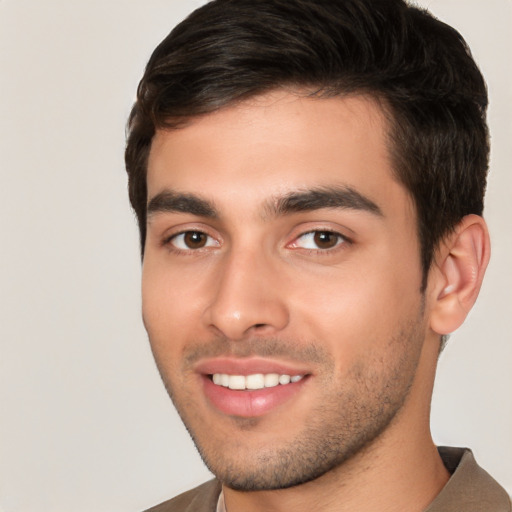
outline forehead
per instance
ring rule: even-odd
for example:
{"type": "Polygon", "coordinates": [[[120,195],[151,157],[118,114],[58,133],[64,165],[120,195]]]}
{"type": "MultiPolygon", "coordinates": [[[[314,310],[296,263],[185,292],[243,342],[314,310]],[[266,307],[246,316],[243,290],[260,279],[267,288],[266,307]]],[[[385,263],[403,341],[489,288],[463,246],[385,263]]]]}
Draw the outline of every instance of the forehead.
{"type": "Polygon", "coordinates": [[[375,200],[377,204],[387,196],[391,204],[400,193],[402,202],[406,199],[405,189],[394,179],[388,150],[387,121],[383,110],[377,101],[366,96],[351,96],[328,98],[307,97],[288,92],[275,91],[194,119],[183,128],[172,130],[158,130],[154,138],[148,161],[148,200],[165,189],[204,196],[218,203],[243,198],[245,202],[268,201],[269,197],[282,195],[298,189],[327,186],[350,187],[375,200]]]}

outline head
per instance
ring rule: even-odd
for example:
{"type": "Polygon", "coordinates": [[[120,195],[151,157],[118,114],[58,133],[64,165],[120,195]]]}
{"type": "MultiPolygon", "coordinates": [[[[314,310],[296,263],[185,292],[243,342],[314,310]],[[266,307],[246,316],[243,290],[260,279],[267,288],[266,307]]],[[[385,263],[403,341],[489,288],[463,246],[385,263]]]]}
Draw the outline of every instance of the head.
{"type": "Polygon", "coordinates": [[[146,181],[147,161],[154,134],[158,128],[178,128],[194,118],[275,89],[290,88],[301,89],[307,96],[326,97],[365,94],[378,100],[389,121],[388,143],[396,178],[408,190],[415,205],[425,287],[427,274],[436,245],[466,214],[482,215],[488,165],[489,146],[486,120],[487,96],[485,83],[461,35],[423,10],[409,5],[401,0],[289,1],[216,0],[194,12],[168,35],[156,49],[147,65],[129,121],[126,155],[130,200],[138,218],[142,255],[145,243],[147,192],[146,181]]]}
{"type": "MultiPolygon", "coordinates": [[[[355,457],[389,432],[425,432],[419,425],[428,409],[440,334],[445,334],[465,315],[448,313],[451,306],[437,307],[437,299],[456,287],[473,301],[478,287],[464,254],[487,234],[479,221],[470,220],[482,213],[488,154],[485,84],[460,35],[425,12],[397,0],[217,0],[195,11],[160,44],[149,60],[130,119],[126,158],[131,202],[138,216],[143,260],[143,306],[145,323],[159,369],[177,407],[210,469],[231,487],[247,490],[282,489],[315,479],[355,457]],[[269,384],[278,374],[285,380],[281,387],[269,384]],[[446,251],[441,270],[432,270],[443,258],[435,255],[446,251]]],[[[473,255],[484,268],[488,250],[473,255]]],[[[440,302],[460,304],[459,298],[440,302]]]]}

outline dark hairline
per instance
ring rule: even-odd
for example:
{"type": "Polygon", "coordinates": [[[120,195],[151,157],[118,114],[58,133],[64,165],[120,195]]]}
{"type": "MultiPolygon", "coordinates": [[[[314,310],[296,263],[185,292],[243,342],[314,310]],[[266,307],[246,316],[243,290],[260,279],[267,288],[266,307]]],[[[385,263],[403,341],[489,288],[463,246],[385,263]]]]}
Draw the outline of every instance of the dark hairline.
{"type": "Polygon", "coordinates": [[[130,118],[126,159],[130,182],[130,198],[139,220],[142,251],[144,244],[146,192],[145,173],[147,156],[155,130],[160,127],[178,128],[197,116],[216,111],[279,87],[310,89],[312,95],[325,97],[348,94],[364,94],[380,101],[388,121],[388,146],[392,168],[396,178],[409,191],[415,205],[425,281],[433,259],[435,249],[450,230],[468,213],[482,214],[488,160],[488,135],[485,120],[487,97],[485,83],[465,41],[456,30],[433,17],[428,11],[399,0],[288,1],[282,0],[215,0],[198,9],[174,29],[154,51],[138,90],[138,98],[130,118]],[[226,18],[226,8],[234,15],[226,18]]]}

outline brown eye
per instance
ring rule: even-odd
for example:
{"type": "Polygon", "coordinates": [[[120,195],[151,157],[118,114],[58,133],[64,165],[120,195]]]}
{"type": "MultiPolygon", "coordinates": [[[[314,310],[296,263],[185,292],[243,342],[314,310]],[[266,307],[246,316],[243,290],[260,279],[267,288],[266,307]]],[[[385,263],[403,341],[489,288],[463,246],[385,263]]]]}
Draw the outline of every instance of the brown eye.
{"type": "Polygon", "coordinates": [[[204,233],[191,231],[184,233],[184,238],[183,240],[186,246],[191,249],[197,249],[201,248],[205,246],[207,241],[207,237],[204,233]]]}
{"type": "Polygon", "coordinates": [[[320,250],[326,250],[333,249],[346,242],[347,240],[344,236],[337,232],[324,230],[317,230],[305,233],[298,237],[292,245],[293,247],[319,251],[320,250]]]}
{"type": "Polygon", "coordinates": [[[340,239],[340,235],[329,231],[318,231],[314,233],[313,239],[318,248],[323,249],[329,249],[335,247],[338,243],[340,239]]]}
{"type": "Polygon", "coordinates": [[[211,247],[218,247],[219,243],[212,237],[200,231],[187,231],[175,235],[170,239],[169,243],[177,249],[184,251],[196,250],[211,247]]]}

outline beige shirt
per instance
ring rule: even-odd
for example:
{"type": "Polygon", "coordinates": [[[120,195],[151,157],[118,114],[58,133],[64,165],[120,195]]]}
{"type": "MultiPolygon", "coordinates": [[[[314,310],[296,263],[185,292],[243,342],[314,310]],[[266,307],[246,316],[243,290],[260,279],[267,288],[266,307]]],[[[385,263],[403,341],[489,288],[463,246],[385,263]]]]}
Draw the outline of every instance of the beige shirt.
{"type": "MultiPolygon", "coordinates": [[[[440,447],[439,451],[445,465],[452,475],[450,479],[440,493],[424,512],[512,512],[512,505],[509,497],[503,488],[484,470],[478,466],[470,449],[440,447]]],[[[226,512],[220,482],[213,480],[146,511],[147,512],[226,512]]]]}

